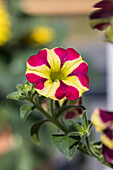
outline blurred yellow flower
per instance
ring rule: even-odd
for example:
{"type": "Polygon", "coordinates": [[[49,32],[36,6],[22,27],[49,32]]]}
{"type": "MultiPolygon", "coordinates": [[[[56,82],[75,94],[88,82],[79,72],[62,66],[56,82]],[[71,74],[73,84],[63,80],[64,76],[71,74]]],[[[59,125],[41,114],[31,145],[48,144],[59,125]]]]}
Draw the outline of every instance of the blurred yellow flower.
{"type": "Polygon", "coordinates": [[[45,26],[38,26],[40,27],[35,27],[30,34],[28,39],[30,44],[35,46],[36,45],[44,45],[49,43],[53,40],[55,33],[53,29],[49,27],[45,26]]]}
{"type": "Polygon", "coordinates": [[[0,46],[3,46],[11,37],[11,30],[10,27],[11,29],[11,24],[8,12],[7,11],[5,6],[1,0],[0,1],[0,46]]]}

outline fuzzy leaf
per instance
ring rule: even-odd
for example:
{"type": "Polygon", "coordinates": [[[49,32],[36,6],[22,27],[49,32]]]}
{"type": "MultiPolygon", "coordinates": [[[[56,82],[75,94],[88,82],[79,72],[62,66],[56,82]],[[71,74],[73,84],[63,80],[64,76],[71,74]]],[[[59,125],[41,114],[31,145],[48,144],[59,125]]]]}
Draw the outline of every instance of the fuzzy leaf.
{"type": "Polygon", "coordinates": [[[36,144],[39,144],[39,131],[40,129],[44,124],[45,123],[49,120],[42,120],[34,124],[31,128],[31,133],[30,131],[31,135],[31,136],[33,140],[36,144]]]}
{"type": "Polygon", "coordinates": [[[80,124],[79,124],[73,120],[69,120],[73,125],[77,131],[78,129],[79,132],[83,132],[83,130],[80,124]]]}
{"type": "Polygon", "coordinates": [[[88,129],[88,123],[87,116],[87,112],[85,110],[82,117],[83,127],[83,129],[86,130],[88,129]]]}
{"type": "Polygon", "coordinates": [[[80,139],[78,136],[74,136],[73,134],[73,136],[63,135],[52,135],[52,140],[57,149],[69,160],[72,160],[73,157],[76,149],[77,149],[78,145],[79,145],[80,139]]]}
{"type": "Polygon", "coordinates": [[[13,92],[7,95],[6,99],[7,97],[7,99],[20,100],[20,97],[18,92],[16,91],[14,92],[13,92]]]}
{"type": "Polygon", "coordinates": [[[33,109],[31,108],[34,108],[30,105],[22,105],[20,109],[20,115],[21,119],[25,121],[26,119],[32,111],[33,109]]]}

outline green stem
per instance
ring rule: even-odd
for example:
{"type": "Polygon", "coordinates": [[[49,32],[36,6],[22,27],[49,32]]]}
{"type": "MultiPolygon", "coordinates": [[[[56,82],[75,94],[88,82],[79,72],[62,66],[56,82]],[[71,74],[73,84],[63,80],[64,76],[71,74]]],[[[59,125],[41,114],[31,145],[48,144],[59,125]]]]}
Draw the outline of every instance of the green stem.
{"type": "Polygon", "coordinates": [[[52,121],[52,118],[49,114],[49,113],[44,110],[41,106],[37,106],[37,108],[36,106],[37,110],[41,112],[45,117],[51,121],[52,121]]]}
{"type": "MultiPolygon", "coordinates": [[[[51,100],[51,113],[53,117],[50,116],[49,113],[44,110],[41,106],[37,105],[36,107],[38,111],[39,111],[48,119],[54,124],[61,130],[66,134],[68,133],[67,127],[66,129],[60,122],[57,117],[55,117],[53,109],[53,100],[51,100]]],[[[96,157],[98,159],[99,156],[93,151],[90,145],[89,139],[87,135],[85,138],[86,140],[87,148],[85,145],[81,144],[78,146],[78,150],[79,150],[90,156],[96,157]]],[[[112,165],[105,162],[102,162],[103,164],[113,169],[113,166],[112,165]]],[[[29,99],[26,100],[29,101],[31,103],[35,106],[36,104],[33,100],[29,99]]]]}
{"type": "Polygon", "coordinates": [[[80,143],[77,149],[88,155],[92,156],[88,150],[86,146],[81,143],[81,145],[80,143]]]}
{"type": "Polygon", "coordinates": [[[68,131],[60,122],[60,120],[59,122],[57,118],[53,118],[53,121],[52,122],[60,129],[66,134],[68,133],[68,131]]]}
{"type": "Polygon", "coordinates": [[[86,141],[87,147],[92,156],[96,157],[97,159],[99,157],[92,149],[90,145],[89,139],[88,136],[85,137],[86,141]]]}
{"type": "MultiPolygon", "coordinates": [[[[64,127],[58,120],[55,116],[53,117],[50,116],[48,112],[47,112],[39,105],[36,106],[36,107],[38,111],[39,111],[48,119],[60,129],[65,133],[69,133],[68,132],[64,127]]],[[[53,108],[53,100],[51,103],[52,112],[51,110],[52,114],[53,115],[54,115],[53,108]]],[[[36,105],[34,101],[30,99],[28,101],[34,105],[36,105]]]]}
{"type": "Polygon", "coordinates": [[[53,117],[55,117],[53,107],[53,100],[51,98],[51,113],[53,117]]]}

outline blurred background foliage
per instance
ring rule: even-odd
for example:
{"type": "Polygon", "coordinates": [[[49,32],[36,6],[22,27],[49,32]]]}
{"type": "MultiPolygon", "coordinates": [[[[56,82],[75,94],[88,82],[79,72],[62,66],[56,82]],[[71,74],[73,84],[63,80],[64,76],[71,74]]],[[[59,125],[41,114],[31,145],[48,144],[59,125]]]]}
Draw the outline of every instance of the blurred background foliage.
{"type": "MultiPolygon", "coordinates": [[[[19,115],[19,109],[22,102],[17,102],[6,99],[6,95],[16,89],[16,85],[25,81],[25,76],[26,62],[28,58],[32,55],[37,54],[38,51],[43,48],[52,48],[58,46],[65,48],[70,47],[77,49],[82,55],[84,59],[88,62],[89,66],[90,83],[91,89],[85,96],[88,100],[87,99],[86,105],[89,105],[90,97],[88,99],[87,94],[90,96],[93,94],[97,95],[98,91],[102,96],[105,95],[104,88],[104,83],[102,88],[100,85],[100,83],[104,82],[105,77],[103,76],[104,72],[100,65],[94,62],[90,57],[93,57],[95,52],[94,45],[90,46],[92,42],[97,36],[97,32],[92,31],[89,26],[88,15],[66,16],[33,16],[27,14],[22,11],[19,0],[8,0],[4,1],[0,0],[0,169],[5,170],[36,170],[41,168],[45,170],[52,169],[51,165],[48,162],[54,158],[53,153],[55,151],[50,141],[50,134],[54,132],[55,128],[52,127],[48,124],[41,129],[41,143],[40,147],[36,146],[32,141],[29,133],[31,124],[38,120],[43,118],[37,112],[33,112],[25,123],[21,121],[19,115]],[[94,53],[92,55],[92,49],[94,53]]],[[[77,156],[77,170],[85,168],[81,164],[81,160],[84,161],[85,159],[83,155],[79,153],[77,156]]],[[[66,163],[66,170],[71,169],[66,163]]],[[[71,163],[75,165],[75,163],[71,163]]],[[[53,169],[55,170],[55,166],[53,169]]]]}

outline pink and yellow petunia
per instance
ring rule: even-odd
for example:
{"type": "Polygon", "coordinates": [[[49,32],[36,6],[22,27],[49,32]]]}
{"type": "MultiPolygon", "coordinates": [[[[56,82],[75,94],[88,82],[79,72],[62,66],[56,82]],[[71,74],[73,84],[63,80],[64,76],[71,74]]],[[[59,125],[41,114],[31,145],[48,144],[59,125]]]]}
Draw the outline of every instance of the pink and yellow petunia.
{"type": "Polygon", "coordinates": [[[106,129],[110,129],[113,130],[113,112],[111,112],[103,110],[96,108],[93,113],[91,118],[92,122],[96,128],[97,132],[100,132],[106,129]]]}
{"type": "Polygon", "coordinates": [[[65,97],[70,100],[74,100],[80,97],[84,92],[89,90],[89,79],[87,75],[88,71],[88,66],[86,62],[82,60],[82,58],[79,53],[72,48],[65,49],[58,47],[50,50],[48,49],[43,49],[39,51],[37,55],[34,55],[29,58],[27,62],[27,67],[26,76],[29,82],[33,84],[35,84],[35,88],[38,93],[48,98],[50,98],[56,100],[60,100],[64,98],[65,97]]]}
{"type": "Polygon", "coordinates": [[[113,150],[113,131],[108,129],[106,130],[105,130],[101,137],[101,139],[102,143],[108,147],[109,148],[113,150]]]}
{"type": "Polygon", "coordinates": [[[96,108],[93,113],[92,116],[92,122],[96,128],[97,132],[101,132],[102,131],[103,133],[101,137],[102,145],[103,143],[102,148],[102,153],[104,157],[104,160],[109,163],[112,164],[113,164],[113,112],[108,112],[110,111],[103,110],[96,108]]]}

